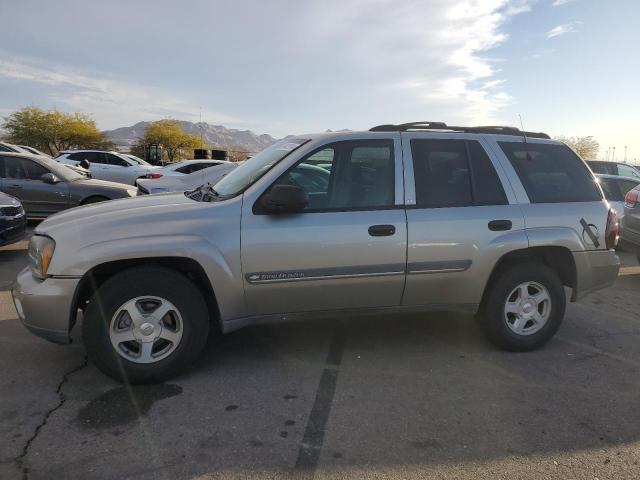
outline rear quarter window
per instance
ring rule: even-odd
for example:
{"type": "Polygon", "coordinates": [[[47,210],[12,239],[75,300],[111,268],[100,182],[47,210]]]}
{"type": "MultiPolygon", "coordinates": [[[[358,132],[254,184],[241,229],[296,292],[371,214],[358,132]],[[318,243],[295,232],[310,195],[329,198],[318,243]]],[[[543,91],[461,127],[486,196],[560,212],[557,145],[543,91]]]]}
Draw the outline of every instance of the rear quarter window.
{"type": "Polygon", "coordinates": [[[557,203],[602,201],[602,195],[591,172],[579,157],[567,145],[515,142],[498,142],[500,147],[514,168],[527,193],[531,203],[557,203]]]}

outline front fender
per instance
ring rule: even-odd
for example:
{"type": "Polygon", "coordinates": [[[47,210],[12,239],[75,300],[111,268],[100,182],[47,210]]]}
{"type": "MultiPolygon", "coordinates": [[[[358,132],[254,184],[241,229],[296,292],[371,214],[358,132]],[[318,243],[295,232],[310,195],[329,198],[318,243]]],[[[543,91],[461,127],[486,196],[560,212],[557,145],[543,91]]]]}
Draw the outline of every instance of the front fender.
{"type": "Polygon", "coordinates": [[[62,262],[66,267],[61,270],[49,271],[51,275],[62,277],[82,277],[90,270],[105,263],[136,259],[153,259],[165,257],[189,258],[197,262],[203,269],[215,293],[222,320],[244,315],[244,288],[241,274],[239,238],[236,246],[228,244],[221,247],[199,236],[191,235],[171,235],[155,236],[143,236],[127,237],[98,242],[81,247],[75,254],[75,262],[62,262]]]}

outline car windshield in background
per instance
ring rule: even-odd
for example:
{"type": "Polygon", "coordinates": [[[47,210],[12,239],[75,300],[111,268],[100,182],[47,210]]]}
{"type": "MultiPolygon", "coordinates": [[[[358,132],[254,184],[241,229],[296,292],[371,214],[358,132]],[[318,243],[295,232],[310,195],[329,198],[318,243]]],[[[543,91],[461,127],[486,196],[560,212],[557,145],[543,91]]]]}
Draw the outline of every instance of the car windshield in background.
{"type": "Polygon", "coordinates": [[[59,163],[54,160],[47,157],[38,156],[39,161],[52,173],[58,177],[62,180],[67,181],[73,181],[82,179],[86,179],[86,177],[79,173],[78,173],[64,165],[59,163]]]}
{"type": "Polygon", "coordinates": [[[501,148],[513,166],[525,189],[531,203],[558,203],[599,201],[603,199],[593,175],[580,158],[566,145],[526,142],[498,142],[501,148]]]}
{"type": "Polygon", "coordinates": [[[220,196],[234,196],[244,191],[280,161],[292,152],[310,140],[307,139],[295,138],[283,140],[263,150],[228,174],[213,186],[215,190],[220,196]]]}

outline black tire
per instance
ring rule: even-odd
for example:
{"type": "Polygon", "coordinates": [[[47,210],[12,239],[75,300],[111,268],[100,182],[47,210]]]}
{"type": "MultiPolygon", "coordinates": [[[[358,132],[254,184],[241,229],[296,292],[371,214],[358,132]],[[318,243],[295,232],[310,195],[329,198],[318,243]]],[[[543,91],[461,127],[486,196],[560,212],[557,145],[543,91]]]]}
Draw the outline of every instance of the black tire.
{"type": "Polygon", "coordinates": [[[135,267],[121,272],[107,280],[96,292],[91,299],[86,310],[82,327],[82,335],[89,358],[102,372],[116,380],[133,384],[161,382],[182,372],[200,356],[206,344],[210,323],[206,304],[198,289],[188,278],[176,271],[160,267],[135,267]],[[131,299],[145,296],[160,297],[172,303],[180,314],[182,338],[168,356],[152,363],[138,363],[129,360],[117,352],[110,339],[109,331],[112,319],[119,308],[131,299]]]}
{"type": "Polygon", "coordinates": [[[479,324],[487,337],[493,344],[507,351],[530,351],[540,347],[549,341],[559,328],[564,317],[566,306],[566,296],[561,280],[553,270],[542,264],[526,262],[509,266],[500,272],[494,277],[493,284],[489,286],[478,317],[479,324]],[[527,335],[521,335],[516,333],[508,326],[505,311],[505,305],[511,292],[519,285],[526,282],[535,282],[545,287],[551,300],[549,316],[544,326],[534,333],[527,335]]]}
{"type": "Polygon", "coordinates": [[[81,205],[87,205],[101,202],[110,200],[109,198],[102,196],[94,196],[84,199],[81,203],[81,205]]]}

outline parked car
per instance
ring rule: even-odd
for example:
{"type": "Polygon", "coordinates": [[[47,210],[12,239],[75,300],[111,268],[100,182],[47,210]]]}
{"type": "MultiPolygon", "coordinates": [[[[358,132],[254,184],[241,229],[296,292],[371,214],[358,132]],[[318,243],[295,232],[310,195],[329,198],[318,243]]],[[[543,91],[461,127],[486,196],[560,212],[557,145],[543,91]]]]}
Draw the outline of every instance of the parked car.
{"type": "Polygon", "coordinates": [[[19,200],[13,197],[0,192],[0,246],[2,246],[17,242],[25,236],[26,228],[26,217],[25,212],[19,200]]]}
{"type": "Polygon", "coordinates": [[[50,155],[43,152],[33,147],[22,145],[18,145],[22,150],[26,150],[29,153],[31,153],[35,155],[38,155],[47,157],[52,158],[50,155]]]}
{"type": "Polygon", "coordinates": [[[617,212],[619,224],[625,214],[624,209],[624,200],[627,193],[638,185],[640,184],[640,178],[628,177],[624,177],[612,175],[596,174],[606,199],[608,200],[611,206],[617,212]]]}
{"type": "Polygon", "coordinates": [[[94,150],[78,150],[74,151],[62,151],[55,160],[63,164],[78,166],[83,161],[87,161],[93,178],[103,180],[134,185],[137,179],[143,178],[149,173],[161,167],[148,164],[141,164],[125,155],[117,152],[109,152],[94,150]]]}
{"type": "Polygon", "coordinates": [[[0,142],[0,152],[26,153],[33,153],[17,145],[7,143],[3,142],[0,142]]]}
{"type": "Polygon", "coordinates": [[[214,166],[183,175],[169,175],[156,178],[139,179],[137,182],[138,188],[138,194],[142,194],[172,192],[182,192],[196,188],[204,184],[209,183],[214,184],[239,165],[236,163],[226,162],[222,162],[218,165],[214,166]]]}
{"type": "Polygon", "coordinates": [[[49,158],[28,154],[8,153],[0,153],[0,191],[18,198],[22,203],[29,218],[44,218],[54,213],[73,207],[118,198],[128,198],[136,196],[136,189],[117,183],[88,179],[84,176],[49,158]]]}
{"type": "Polygon", "coordinates": [[[624,163],[605,161],[587,160],[586,162],[594,173],[599,174],[604,174],[636,178],[640,179],[640,170],[636,167],[624,163]]]}
{"type": "Polygon", "coordinates": [[[180,176],[190,174],[210,167],[233,164],[231,162],[212,160],[184,160],[182,161],[173,163],[165,166],[149,174],[147,178],[160,178],[164,176],[180,176]]]}
{"type": "Polygon", "coordinates": [[[628,192],[624,199],[624,207],[625,213],[621,225],[621,246],[627,250],[633,251],[637,256],[638,262],[640,262],[640,186],[637,186],[628,192]]]}
{"type": "Polygon", "coordinates": [[[254,156],[216,183],[189,192],[146,196],[63,212],[38,225],[30,242],[31,265],[19,274],[12,293],[21,321],[34,333],[55,342],[68,343],[78,308],[83,311],[82,336],[89,356],[101,370],[112,377],[133,382],[160,381],[180,372],[203,352],[208,334],[216,329],[226,332],[262,322],[365,314],[392,315],[448,309],[477,313],[481,328],[492,342],[506,350],[523,351],[542,347],[558,330],[566,310],[565,286],[571,288],[571,301],[614,283],[620,262],[614,251],[618,225],[590,169],[568,146],[539,134],[502,127],[465,128],[425,123],[378,126],[367,132],[341,132],[286,138],[254,156]],[[289,185],[292,174],[300,176],[320,156],[328,164],[329,182],[320,189],[298,186],[317,183],[301,181],[289,185]]]}

